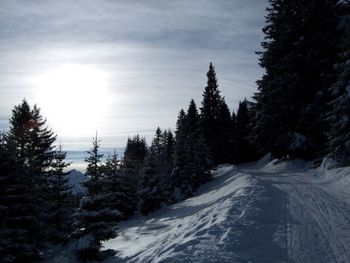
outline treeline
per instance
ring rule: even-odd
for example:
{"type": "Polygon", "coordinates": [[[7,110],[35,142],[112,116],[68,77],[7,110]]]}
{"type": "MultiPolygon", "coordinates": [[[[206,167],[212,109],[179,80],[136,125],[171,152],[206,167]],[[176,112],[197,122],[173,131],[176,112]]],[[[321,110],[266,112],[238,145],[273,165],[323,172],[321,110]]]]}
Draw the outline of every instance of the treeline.
{"type": "Polygon", "coordinates": [[[87,192],[80,202],[80,206],[76,214],[78,219],[76,223],[77,227],[73,237],[77,239],[77,252],[81,259],[96,258],[102,241],[115,236],[115,223],[128,218],[135,213],[147,214],[164,206],[175,203],[191,196],[201,184],[211,180],[210,169],[218,164],[231,162],[244,162],[256,157],[253,146],[249,142],[248,137],[250,129],[251,106],[246,100],[240,103],[237,115],[231,112],[220,93],[214,67],[211,63],[207,74],[208,80],[203,95],[202,106],[199,110],[192,99],[187,110],[180,110],[176,124],[175,134],[170,130],[162,130],[158,127],[149,147],[144,139],[138,135],[128,138],[123,158],[119,160],[116,154],[108,158],[106,162],[101,161],[102,156],[99,152],[100,142],[96,136],[93,141],[93,145],[86,160],[88,164],[86,175],[90,178],[85,184],[87,192]]]}
{"type": "Polygon", "coordinates": [[[88,165],[86,173],[89,179],[84,184],[87,190],[79,202],[68,187],[65,154],[60,147],[55,147],[56,136],[46,125],[37,106],[31,108],[26,101],[15,107],[10,122],[10,130],[0,135],[0,258],[5,262],[31,262],[37,260],[42,249],[51,242],[75,242],[78,255],[81,259],[98,258],[101,242],[116,235],[115,223],[128,218],[135,213],[147,214],[161,207],[188,198],[202,184],[211,179],[210,169],[221,163],[239,163],[252,161],[269,152],[275,157],[284,159],[299,158],[315,160],[328,155],[341,162],[350,162],[350,36],[349,23],[350,5],[347,1],[325,0],[270,0],[264,31],[265,39],[262,43],[263,51],[259,52],[261,65],[266,71],[258,83],[258,90],[251,101],[241,101],[237,112],[231,112],[220,92],[214,66],[210,63],[207,80],[200,108],[191,100],[188,109],[179,112],[175,131],[157,129],[150,145],[138,135],[128,139],[123,158],[119,159],[115,153],[103,161],[99,150],[100,142],[96,135],[86,160],[88,165]]]}

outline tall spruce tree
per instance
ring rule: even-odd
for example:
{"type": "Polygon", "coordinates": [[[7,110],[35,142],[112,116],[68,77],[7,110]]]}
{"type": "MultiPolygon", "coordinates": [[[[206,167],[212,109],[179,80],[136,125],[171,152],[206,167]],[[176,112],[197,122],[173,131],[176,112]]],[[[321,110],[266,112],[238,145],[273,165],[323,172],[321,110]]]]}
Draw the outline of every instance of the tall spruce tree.
{"type": "Polygon", "coordinates": [[[183,110],[181,110],[178,117],[176,133],[175,158],[175,168],[172,180],[177,190],[175,191],[176,197],[175,199],[180,200],[190,196],[197,189],[199,185],[209,180],[210,178],[210,174],[208,170],[212,163],[210,152],[206,144],[202,128],[200,124],[200,117],[195,103],[192,99],[186,114],[183,110]]]}
{"type": "Polygon", "coordinates": [[[255,160],[257,156],[256,150],[254,148],[251,141],[252,128],[253,114],[251,111],[251,108],[248,101],[246,100],[239,102],[239,107],[237,112],[236,123],[236,144],[238,155],[236,161],[239,163],[247,162],[255,160]]]}
{"type": "Polygon", "coordinates": [[[159,209],[163,204],[171,203],[171,196],[172,188],[170,179],[170,175],[165,171],[163,167],[164,163],[164,154],[165,144],[166,140],[163,140],[163,134],[159,126],[156,130],[155,135],[153,139],[145,160],[145,165],[143,169],[141,183],[139,193],[139,211],[143,214],[147,214],[153,211],[159,209]]]}
{"type": "Polygon", "coordinates": [[[336,0],[307,1],[291,0],[270,0],[266,22],[268,24],[264,27],[265,39],[262,43],[263,51],[260,58],[260,65],[266,70],[263,78],[258,82],[259,90],[255,97],[257,103],[256,130],[261,145],[265,150],[273,153],[276,157],[285,158],[290,157],[314,158],[324,154],[325,136],[328,126],[323,117],[327,106],[327,102],[330,98],[327,91],[335,77],[333,66],[336,60],[337,48],[339,40],[338,25],[338,13],[340,1],[336,0]]]}
{"type": "Polygon", "coordinates": [[[14,107],[10,121],[10,131],[4,135],[4,149],[3,158],[5,158],[3,168],[8,172],[1,175],[3,191],[2,200],[3,211],[6,215],[2,223],[3,230],[0,237],[7,246],[0,248],[4,262],[31,262],[39,257],[38,250],[48,238],[46,230],[49,216],[48,209],[48,195],[49,183],[48,176],[50,172],[55,153],[53,144],[56,138],[52,131],[46,126],[46,122],[40,114],[40,110],[37,106],[31,107],[24,99],[22,103],[14,107]]]}
{"type": "Polygon", "coordinates": [[[237,126],[237,117],[234,111],[232,111],[231,120],[231,142],[231,162],[234,163],[238,163],[239,155],[238,143],[237,126]]]}
{"type": "Polygon", "coordinates": [[[130,183],[130,178],[126,174],[122,172],[121,166],[121,162],[118,158],[118,156],[115,150],[112,155],[108,157],[105,163],[102,167],[104,182],[104,192],[109,195],[106,205],[109,209],[119,211],[120,215],[120,220],[125,219],[131,216],[135,209],[135,202],[136,204],[134,188],[130,183]]]}
{"type": "Polygon", "coordinates": [[[49,233],[50,240],[61,242],[67,240],[70,235],[74,229],[72,228],[73,220],[73,215],[75,211],[76,207],[76,200],[72,192],[72,190],[68,180],[69,172],[66,171],[66,169],[70,164],[65,161],[66,157],[66,152],[63,151],[61,145],[59,145],[58,150],[55,152],[54,157],[52,164],[52,169],[49,176],[49,198],[48,202],[49,214],[49,221],[48,219],[49,226],[47,229],[49,233]]]}
{"type": "Polygon", "coordinates": [[[133,205],[133,210],[137,210],[138,198],[137,194],[139,190],[142,178],[141,173],[145,164],[145,160],[147,153],[147,147],[146,143],[145,138],[141,138],[138,134],[131,138],[128,138],[126,146],[124,153],[124,156],[121,163],[121,171],[123,178],[125,178],[127,186],[125,184],[126,189],[130,196],[130,198],[133,202],[132,207],[133,205]]]}
{"type": "Polygon", "coordinates": [[[201,111],[201,120],[204,137],[206,141],[210,151],[210,155],[211,155],[215,164],[217,164],[229,161],[231,159],[226,155],[230,150],[231,141],[227,128],[230,124],[231,120],[227,117],[230,115],[227,106],[224,100],[220,94],[218,83],[214,66],[210,62],[209,70],[207,74],[207,85],[204,90],[201,111]]]}
{"type": "Polygon", "coordinates": [[[101,168],[101,159],[103,155],[99,153],[100,141],[98,140],[97,135],[93,139],[93,147],[87,152],[88,156],[85,160],[88,164],[86,174],[89,179],[83,185],[88,189],[85,195],[81,200],[79,210],[76,215],[76,223],[75,221],[76,230],[75,234],[78,238],[77,247],[77,253],[80,259],[86,260],[89,259],[98,259],[100,255],[99,252],[102,241],[112,238],[116,236],[116,232],[114,228],[114,222],[120,218],[120,214],[118,210],[110,209],[109,202],[110,195],[104,191],[105,189],[105,183],[101,168]]]}
{"type": "MultiPolygon", "coordinates": [[[[341,44],[341,48],[342,52],[340,53],[339,60],[335,67],[339,73],[337,82],[330,87],[333,97],[333,99],[330,104],[332,108],[328,114],[328,119],[331,124],[331,129],[328,135],[328,143],[330,155],[338,161],[348,163],[350,159],[350,87],[350,19],[344,16],[342,23],[345,34],[341,44]]],[[[350,4],[348,4],[347,14],[350,14],[350,4]]]]}

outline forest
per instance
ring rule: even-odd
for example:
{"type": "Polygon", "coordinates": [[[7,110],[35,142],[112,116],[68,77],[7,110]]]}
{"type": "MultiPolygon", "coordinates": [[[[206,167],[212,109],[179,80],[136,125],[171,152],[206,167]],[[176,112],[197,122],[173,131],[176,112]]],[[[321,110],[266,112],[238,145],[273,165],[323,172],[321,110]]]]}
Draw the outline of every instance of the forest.
{"type": "Polygon", "coordinates": [[[317,167],[325,156],[336,161],[338,166],[348,166],[350,162],[350,7],[349,1],[325,0],[318,1],[282,0],[270,0],[266,18],[266,24],[263,30],[265,38],[261,45],[262,51],[257,52],[264,75],[257,81],[258,89],[252,98],[242,100],[237,110],[231,110],[219,88],[220,76],[216,73],[214,65],[210,62],[200,106],[190,97],[188,108],[179,110],[175,131],[165,128],[155,127],[155,133],[151,142],[147,143],[141,133],[127,139],[123,158],[114,153],[105,160],[99,150],[101,142],[97,132],[86,155],[86,175],[88,179],[83,184],[87,190],[82,197],[75,195],[68,184],[69,166],[64,149],[57,141],[57,135],[48,126],[39,106],[31,106],[25,99],[13,108],[8,130],[0,133],[0,254],[1,262],[35,262],[41,259],[42,251],[53,245],[64,245],[74,241],[78,258],[83,261],[104,259],[100,252],[102,242],[118,235],[117,223],[128,219],[136,214],[147,215],[164,207],[191,197],[201,185],[212,180],[211,169],[221,164],[240,164],[255,161],[270,152],[274,158],[285,160],[301,159],[312,161],[317,167]]]}

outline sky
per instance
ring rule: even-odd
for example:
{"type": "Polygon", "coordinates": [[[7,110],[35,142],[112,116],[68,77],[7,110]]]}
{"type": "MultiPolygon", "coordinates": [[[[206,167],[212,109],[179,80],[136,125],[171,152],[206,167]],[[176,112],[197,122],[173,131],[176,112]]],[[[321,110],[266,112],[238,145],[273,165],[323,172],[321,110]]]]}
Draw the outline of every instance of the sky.
{"type": "Polygon", "coordinates": [[[66,149],[87,149],[97,130],[103,147],[124,147],[127,137],[138,133],[150,140],[156,127],[174,129],[179,110],[187,107],[192,97],[200,107],[203,90],[206,84],[206,75],[210,61],[215,66],[221,92],[231,110],[237,110],[239,100],[251,97],[256,90],[256,82],[264,72],[258,65],[258,56],[254,53],[261,50],[260,44],[264,37],[261,29],[264,25],[267,2],[263,0],[190,0],[156,0],[144,1],[122,0],[118,1],[106,0],[62,0],[58,1],[42,0],[0,0],[0,130],[7,130],[12,108],[26,98],[30,104],[38,104],[43,115],[66,149]]]}

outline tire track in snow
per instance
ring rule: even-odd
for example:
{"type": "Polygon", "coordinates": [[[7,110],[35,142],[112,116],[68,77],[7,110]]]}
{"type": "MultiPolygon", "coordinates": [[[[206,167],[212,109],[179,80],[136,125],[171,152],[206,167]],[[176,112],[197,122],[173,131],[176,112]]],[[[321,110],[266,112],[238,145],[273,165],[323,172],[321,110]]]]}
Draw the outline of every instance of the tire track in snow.
{"type": "Polygon", "coordinates": [[[329,186],[326,182],[318,183],[316,179],[309,173],[273,173],[263,173],[260,171],[256,171],[257,176],[267,183],[274,185],[279,188],[287,194],[285,227],[286,243],[289,257],[291,262],[345,263],[350,262],[350,252],[349,248],[350,240],[350,221],[349,206],[346,202],[341,200],[336,191],[329,186]]]}

